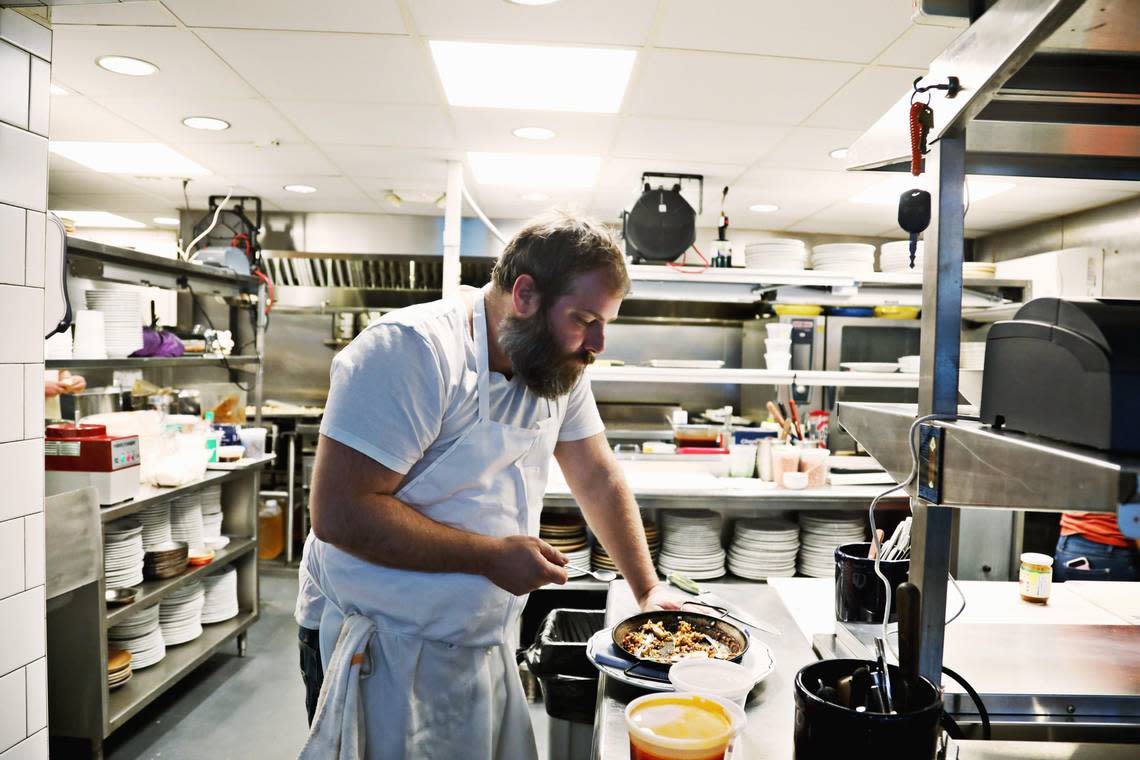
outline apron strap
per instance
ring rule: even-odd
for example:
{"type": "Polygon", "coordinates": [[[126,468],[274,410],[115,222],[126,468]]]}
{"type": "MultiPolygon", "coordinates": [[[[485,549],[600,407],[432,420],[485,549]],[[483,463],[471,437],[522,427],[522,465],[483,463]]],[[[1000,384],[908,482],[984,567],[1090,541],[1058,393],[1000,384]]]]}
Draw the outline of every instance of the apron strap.
{"type": "Polygon", "coordinates": [[[479,419],[490,421],[489,361],[488,333],[486,317],[485,300],[485,291],[480,291],[473,305],[473,319],[477,377],[479,419]]]}

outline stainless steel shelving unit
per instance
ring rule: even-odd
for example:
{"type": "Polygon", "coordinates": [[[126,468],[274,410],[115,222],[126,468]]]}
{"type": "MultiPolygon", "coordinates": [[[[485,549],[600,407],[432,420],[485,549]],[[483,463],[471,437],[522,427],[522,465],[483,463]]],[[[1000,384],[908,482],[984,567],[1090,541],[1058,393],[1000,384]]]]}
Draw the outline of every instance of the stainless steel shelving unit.
{"type": "MultiPolygon", "coordinates": [[[[930,90],[934,121],[924,168],[931,175],[932,217],[925,239],[919,406],[905,411],[888,405],[840,404],[839,420],[869,452],[893,472],[899,472],[906,441],[907,416],[957,413],[964,254],[965,175],[976,174],[1140,180],[1140,36],[1140,4],[1126,0],[999,0],[991,5],[928,1],[924,5],[964,16],[978,10],[982,14],[933,62],[920,85],[940,85],[956,76],[961,91],[930,90]]],[[[1140,525],[1129,520],[1135,508],[1135,463],[1015,434],[1001,433],[964,423],[934,425],[941,429],[943,461],[923,468],[919,477],[942,481],[939,505],[915,497],[911,578],[923,593],[918,647],[920,672],[938,684],[941,680],[947,577],[957,510],[958,506],[1117,511],[1125,531],[1140,525]]],[[[908,116],[912,94],[909,90],[848,150],[849,169],[906,171],[910,160],[908,116]]]]}
{"type": "MultiPolygon", "coordinates": [[[[273,457],[264,457],[236,469],[208,471],[200,480],[177,488],[141,487],[133,500],[103,508],[76,503],[79,491],[48,497],[49,577],[55,564],[68,565],[74,556],[82,556],[95,571],[82,584],[53,592],[49,582],[48,629],[50,724],[53,741],[84,744],[93,757],[101,757],[103,740],[225,645],[236,640],[238,655],[245,654],[246,631],[259,617],[257,516],[261,471],[273,457]],[[231,540],[207,565],[189,568],[174,578],[143,582],[139,596],[132,604],[116,608],[105,607],[102,526],[148,507],[216,484],[222,488],[223,532],[231,540]],[[128,682],[111,691],[107,684],[108,630],[139,610],[154,606],[179,587],[232,565],[236,570],[240,614],[228,621],[204,626],[204,633],[197,640],[169,648],[162,662],[134,673],[128,682]],[[72,509],[51,509],[54,500],[72,509]],[[63,537],[52,547],[52,535],[63,537]]],[[[265,338],[264,291],[259,280],[223,269],[174,260],[69,237],[66,247],[70,277],[182,290],[227,300],[232,320],[240,309],[253,309],[258,316],[254,336],[255,354],[231,356],[187,356],[175,358],[73,359],[47,361],[46,367],[93,371],[125,369],[160,370],[168,380],[184,369],[213,368],[228,370],[232,382],[238,373],[253,377],[251,402],[260,423],[263,354],[265,338]]]]}

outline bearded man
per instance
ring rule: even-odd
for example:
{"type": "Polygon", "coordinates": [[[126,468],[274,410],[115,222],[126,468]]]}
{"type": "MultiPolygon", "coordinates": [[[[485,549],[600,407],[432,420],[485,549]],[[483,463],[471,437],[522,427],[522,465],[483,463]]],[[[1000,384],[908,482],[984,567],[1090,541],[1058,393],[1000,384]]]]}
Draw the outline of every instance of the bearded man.
{"type": "Polygon", "coordinates": [[[297,618],[301,626],[302,666],[309,689],[311,735],[303,757],[526,759],[537,757],[527,706],[515,662],[518,621],[529,591],[567,581],[567,558],[537,536],[550,459],[555,457],[591,529],[613,558],[645,610],[677,607],[674,599],[656,579],[637,506],[610,449],[585,370],[604,349],[606,326],[614,320],[630,285],[623,257],[610,232],[593,221],[562,214],[530,222],[509,242],[484,289],[465,289],[460,296],[391,312],[367,328],[334,361],[311,490],[312,529],[302,559],[297,618]]]}

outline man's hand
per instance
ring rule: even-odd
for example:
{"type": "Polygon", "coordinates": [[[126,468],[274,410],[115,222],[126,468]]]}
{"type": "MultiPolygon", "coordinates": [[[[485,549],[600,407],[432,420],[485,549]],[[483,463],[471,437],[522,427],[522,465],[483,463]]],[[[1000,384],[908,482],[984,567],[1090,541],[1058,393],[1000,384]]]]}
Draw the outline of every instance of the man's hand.
{"type": "Polygon", "coordinates": [[[672,590],[664,584],[659,583],[654,586],[642,597],[638,601],[642,612],[665,610],[677,610],[681,608],[681,603],[686,601],[686,597],[672,590]]]}
{"type": "Polygon", "coordinates": [[[45,398],[52,398],[67,393],[79,393],[86,389],[86,382],[84,377],[77,375],[71,375],[68,371],[64,370],[60,372],[58,381],[45,380],[45,398]]]}
{"type": "Polygon", "coordinates": [[[567,574],[563,567],[569,562],[567,557],[544,541],[538,538],[518,535],[499,539],[485,576],[498,586],[518,596],[529,593],[550,583],[566,584],[567,574]]]}

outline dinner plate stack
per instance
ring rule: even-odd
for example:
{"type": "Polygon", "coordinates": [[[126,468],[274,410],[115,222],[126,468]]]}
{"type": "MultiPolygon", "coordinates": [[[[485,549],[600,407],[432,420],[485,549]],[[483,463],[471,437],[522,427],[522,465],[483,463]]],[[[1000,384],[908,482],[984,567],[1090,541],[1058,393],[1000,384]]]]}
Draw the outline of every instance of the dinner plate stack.
{"type": "Polygon", "coordinates": [[[988,262],[963,262],[963,277],[968,278],[994,278],[996,275],[996,264],[988,262]]]}
{"type": "Polygon", "coordinates": [[[657,565],[660,572],[666,576],[673,573],[682,573],[694,580],[706,580],[724,576],[726,555],[721,545],[721,530],[722,518],[720,514],[707,510],[671,510],[662,512],[661,520],[664,533],[662,546],[657,565]]]}
{"type": "Polygon", "coordinates": [[[142,525],[142,540],[144,549],[148,552],[159,546],[172,543],[170,515],[171,507],[170,501],[150,505],[138,513],[138,518],[142,525]]]}
{"type": "Polygon", "coordinates": [[[159,619],[162,636],[167,646],[183,644],[198,638],[203,632],[201,621],[205,598],[202,582],[194,581],[173,591],[161,602],[159,619]]]}
{"type": "Polygon", "coordinates": [[[115,290],[88,290],[85,295],[87,308],[102,312],[104,317],[104,336],[107,354],[112,358],[124,358],[143,347],[142,326],[140,316],[140,296],[137,291],[115,290]]]}
{"type": "Polygon", "coordinates": [[[734,575],[751,580],[764,580],[770,577],[790,577],[795,574],[797,553],[800,547],[800,529],[797,524],[788,520],[774,517],[738,519],[734,527],[734,535],[728,551],[728,568],[734,575]]]}
{"type": "Polygon", "coordinates": [[[202,582],[204,593],[204,601],[201,613],[201,623],[210,624],[226,621],[238,615],[239,611],[239,605],[237,591],[237,574],[234,566],[230,565],[219,572],[203,577],[202,582]]]}
{"type": "Polygon", "coordinates": [[[104,529],[104,562],[107,588],[122,588],[136,586],[143,582],[143,569],[145,552],[142,538],[143,526],[136,519],[123,519],[108,524],[104,529]]]}
{"type": "Polygon", "coordinates": [[[879,267],[881,272],[904,272],[921,273],[923,269],[924,257],[924,244],[921,240],[917,242],[914,269],[910,267],[909,241],[895,241],[883,244],[880,248],[880,256],[879,267]]]}
{"type": "Polygon", "coordinates": [[[754,269],[784,271],[802,271],[805,267],[807,255],[805,244],[801,240],[789,238],[772,238],[766,240],[750,243],[745,246],[745,261],[748,269],[754,269]]]}
{"type": "Polygon", "coordinates": [[[796,570],[802,575],[813,577],[833,577],[835,570],[834,552],[837,547],[844,544],[864,541],[866,516],[861,513],[856,514],[832,512],[801,512],[799,516],[801,546],[796,570]]]}
{"type": "Polygon", "coordinates": [[[114,689],[120,687],[132,678],[131,655],[128,651],[113,648],[108,650],[107,663],[107,671],[108,689],[114,689]]]}
{"type": "Polygon", "coordinates": [[[159,624],[160,609],[158,605],[154,605],[129,616],[121,623],[110,628],[107,633],[109,646],[128,651],[131,656],[131,669],[137,671],[160,662],[165,656],[165,644],[159,624]]]}
{"type": "MultiPolygon", "coordinates": [[[[607,570],[621,573],[600,541],[596,541],[593,547],[591,555],[591,570],[607,570]]],[[[661,536],[656,524],[645,520],[643,524],[652,561],[657,562],[661,548],[661,536]]]]}
{"type": "Polygon", "coordinates": [[[875,246],[867,244],[853,243],[837,243],[813,246],[811,260],[813,270],[832,273],[853,274],[862,274],[874,272],[874,266],[875,246]]]}
{"type": "Polygon", "coordinates": [[[172,503],[171,510],[171,534],[174,541],[185,542],[191,549],[204,546],[203,519],[201,504],[201,492],[197,491],[175,498],[172,503]]]}
{"type": "Polygon", "coordinates": [[[546,512],[541,516],[539,537],[567,556],[571,565],[578,568],[588,568],[590,561],[590,552],[584,519],[578,514],[558,512],[546,512]]]}

